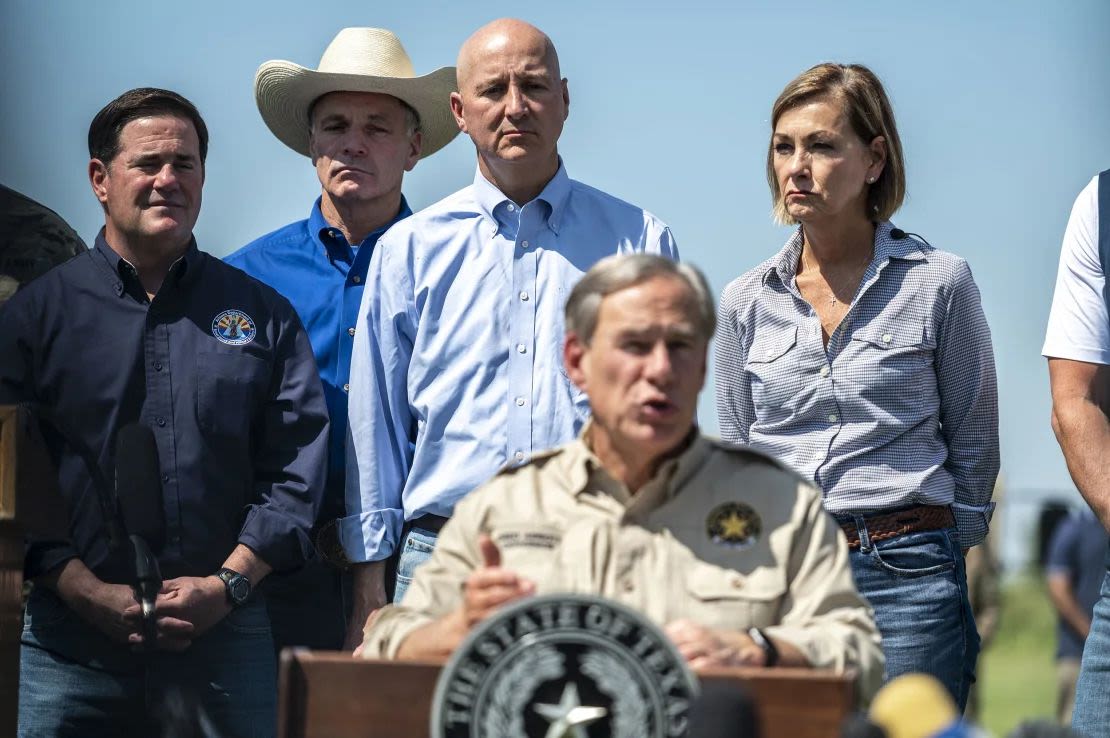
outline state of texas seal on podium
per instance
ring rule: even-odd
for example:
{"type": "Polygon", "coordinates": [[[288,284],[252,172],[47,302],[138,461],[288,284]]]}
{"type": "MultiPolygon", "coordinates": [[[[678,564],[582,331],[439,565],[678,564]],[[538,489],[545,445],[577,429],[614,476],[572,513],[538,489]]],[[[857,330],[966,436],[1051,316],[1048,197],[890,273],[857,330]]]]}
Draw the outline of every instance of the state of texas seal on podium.
{"type": "Polygon", "coordinates": [[[508,606],[476,627],[450,659],[437,681],[430,726],[432,738],[601,738],[667,738],[685,735],[690,705],[698,691],[697,681],[676,649],[659,628],[637,612],[614,601],[594,596],[559,594],[530,598],[508,606]]]}

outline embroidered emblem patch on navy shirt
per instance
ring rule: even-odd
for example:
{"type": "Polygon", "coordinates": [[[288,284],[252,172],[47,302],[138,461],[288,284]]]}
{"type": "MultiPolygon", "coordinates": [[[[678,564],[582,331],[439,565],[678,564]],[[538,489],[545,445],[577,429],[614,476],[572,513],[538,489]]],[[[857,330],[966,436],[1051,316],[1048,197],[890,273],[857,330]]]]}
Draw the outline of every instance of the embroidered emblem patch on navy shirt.
{"type": "Polygon", "coordinates": [[[233,345],[243,345],[252,341],[256,335],[256,327],[250,316],[239,310],[232,309],[221,312],[212,322],[212,333],[217,339],[226,344],[233,345]]]}

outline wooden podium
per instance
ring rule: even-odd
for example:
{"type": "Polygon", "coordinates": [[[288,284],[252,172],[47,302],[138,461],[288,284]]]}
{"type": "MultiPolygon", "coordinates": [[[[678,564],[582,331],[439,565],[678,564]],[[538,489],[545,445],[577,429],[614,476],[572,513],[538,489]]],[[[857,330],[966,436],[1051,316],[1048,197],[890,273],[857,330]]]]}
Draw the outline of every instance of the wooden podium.
{"type": "Polygon", "coordinates": [[[30,532],[49,537],[66,537],[68,514],[58,490],[56,473],[39,436],[37,426],[25,410],[14,406],[0,406],[0,735],[16,735],[19,671],[19,646],[22,627],[22,600],[25,533],[30,532]]]}
{"type": "MultiPolygon", "coordinates": [[[[432,696],[442,664],[432,663],[406,663],[355,659],[346,654],[286,649],[281,660],[278,731],[279,738],[428,738],[432,696]]],[[[821,738],[838,735],[842,721],[854,707],[854,675],[802,669],[723,669],[699,672],[699,679],[704,682],[723,681],[741,685],[754,699],[764,737],[821,738]]]]}

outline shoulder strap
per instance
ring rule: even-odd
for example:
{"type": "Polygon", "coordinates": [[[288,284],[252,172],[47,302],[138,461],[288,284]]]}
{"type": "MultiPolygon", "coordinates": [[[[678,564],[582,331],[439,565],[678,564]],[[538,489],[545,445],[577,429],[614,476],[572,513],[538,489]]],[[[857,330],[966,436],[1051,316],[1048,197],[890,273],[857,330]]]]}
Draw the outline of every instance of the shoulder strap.
{"type": "MultiPolygon", "coordinates": [[[[1100,173],[1098,184],[1098,244],[1100,261],[1104,277],[1110,277],[1110,169],[1100,173]]],[[[1110,308],[1110,292],[1103,291],[1107,300],[1110,308]]]]}

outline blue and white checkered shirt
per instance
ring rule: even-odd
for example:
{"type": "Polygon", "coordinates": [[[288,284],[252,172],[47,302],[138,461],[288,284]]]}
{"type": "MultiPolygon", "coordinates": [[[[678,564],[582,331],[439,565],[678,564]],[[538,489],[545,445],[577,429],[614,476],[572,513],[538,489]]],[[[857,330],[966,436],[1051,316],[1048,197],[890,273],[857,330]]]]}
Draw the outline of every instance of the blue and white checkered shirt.
{"type": "Polygon", "coordinates": [[[999,467],[997,388],[990,334],[970,270],[965,260],[907,238],[893,239],[889,221],[876,227],[874,255],[849,310],[825,347],[819,317],[797,290],[795,279],[802,246],[800,227],[777,255],[732,282],[722,294],[716,350],[717,405],[722,438],[731,442],[746,443],[777,456],[815,482],[823,492],[826,508],[833,514],[877,511],[917,504],[952,505],[963,548],[975,545],[985,537],[994,505],[990,500],[999,467]]]}

